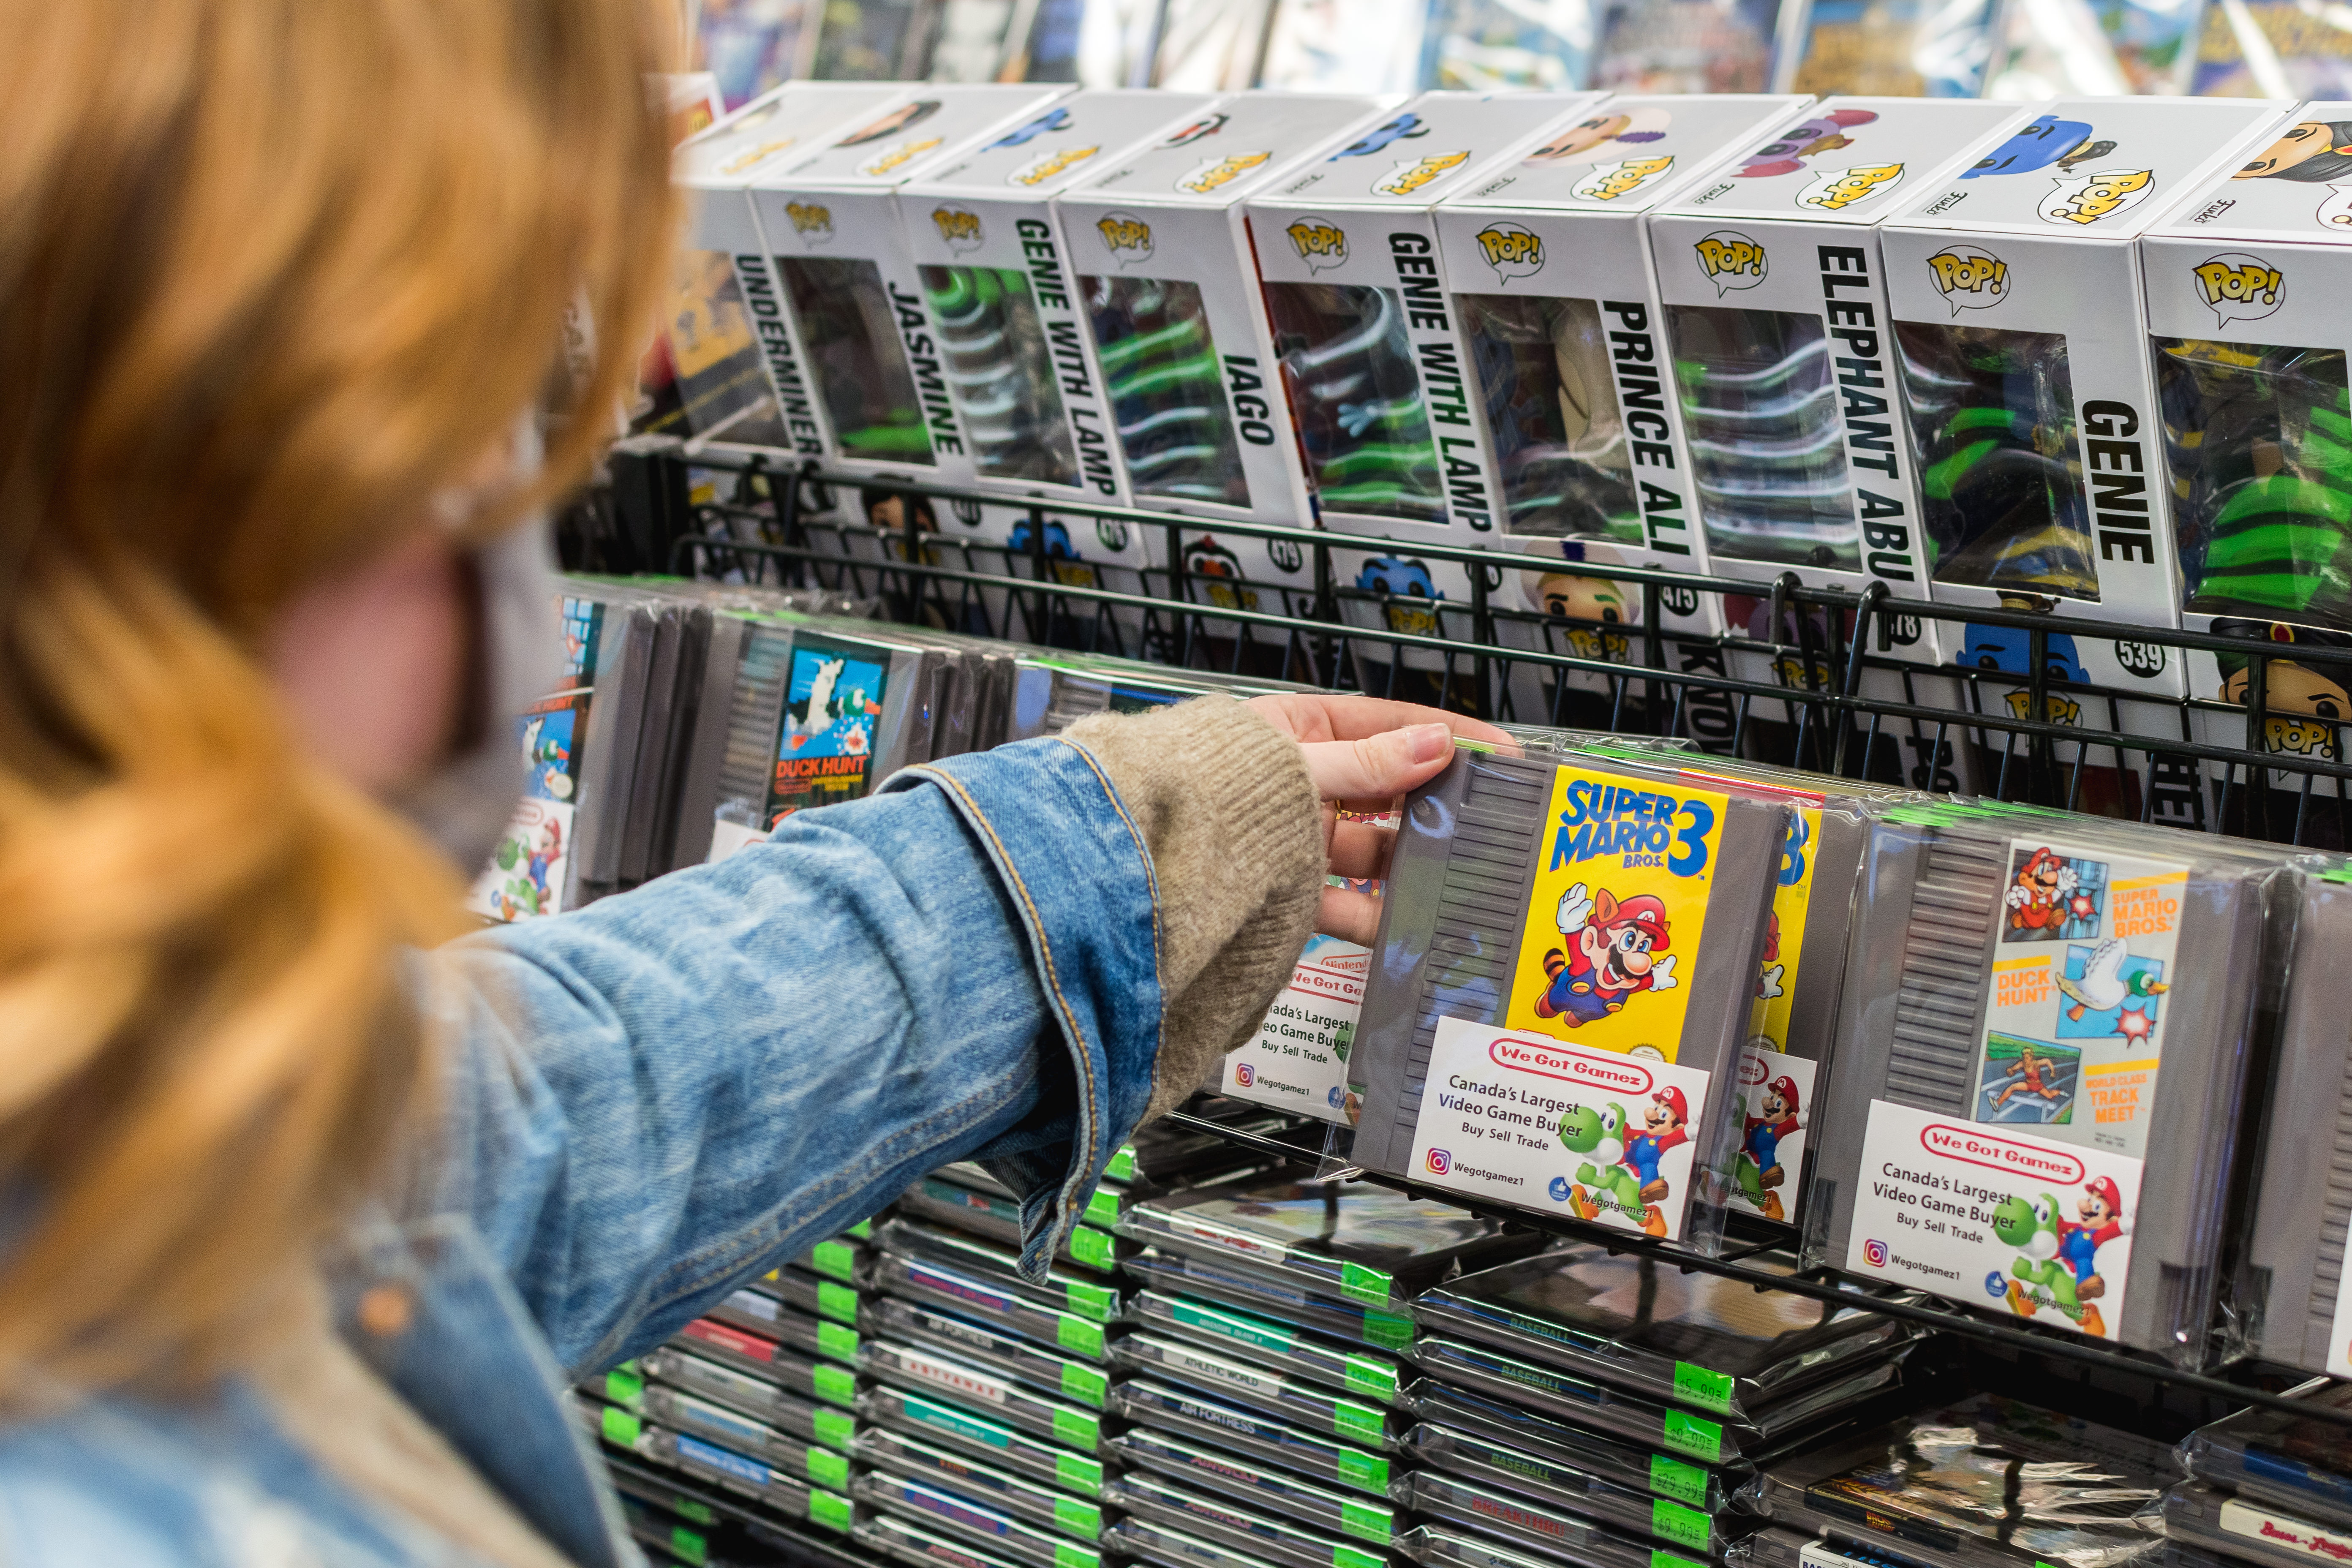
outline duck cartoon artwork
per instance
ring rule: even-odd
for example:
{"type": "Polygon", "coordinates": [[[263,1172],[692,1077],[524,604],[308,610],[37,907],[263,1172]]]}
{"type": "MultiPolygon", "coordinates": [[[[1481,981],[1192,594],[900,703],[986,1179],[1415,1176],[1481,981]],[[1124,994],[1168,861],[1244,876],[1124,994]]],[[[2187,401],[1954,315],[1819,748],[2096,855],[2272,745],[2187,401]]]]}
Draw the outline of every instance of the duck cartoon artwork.
{"type": "Polygon", "coordinates": [[[2070,949],[2066,972],[2053,975],[2054,984],[2064,997],[2057,1033],[2063,1037],[2115,1037],[2144,1042],[2155,1033],[2158,998],[2168,990],[2160,963],[2132,956],[2123,940],[2110,937],[2086,950],[2079,946],[2070,949]]]}
{"type": "Polygon", "coordinates": [[[1609,892],[1579,881],[1563,893],[1557,910],[1557,924],[1568,945],[1547,950],[1540,963],[1549,986],[1533,1006],[1538,1018],[1559,1018],[1571,1028],[1616,1014],[1633,997],[1644,992],[1671,990],[1676,985],[1665,905],[1654,896],[1642,893],[1620,901],[1609,892]]]}
{"type": "Polygon", "coordinates": [[[1765,178],[1800,172],[1808,166],[1807,161],[1821,153],[1840,150],[1853,144],[1854,138],[1846,132],[1876,121],[1878,114],[1867,110],[1840,109],[1809,118],[1766,144],[1745,160],[1734,178],[1765,178]]]}
{"type": "Polygon", "coordinates": [[[2094,127],[2089,123],[2044,113],[2017,131],[1998,148],[1960,174],[1961,179],[2027,174],[2049,168],[2069,174],[2082,163],[2105,157],[2116,150],[2115,141],[2095,138],[2094,127]]]}

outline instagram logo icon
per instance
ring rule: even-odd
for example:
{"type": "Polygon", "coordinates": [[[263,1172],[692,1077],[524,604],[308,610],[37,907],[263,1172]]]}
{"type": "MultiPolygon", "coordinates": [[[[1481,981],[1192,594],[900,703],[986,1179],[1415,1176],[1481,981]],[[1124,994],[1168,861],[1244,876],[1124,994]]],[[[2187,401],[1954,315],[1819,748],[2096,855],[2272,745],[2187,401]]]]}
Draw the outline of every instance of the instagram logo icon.
{"type": "Polygon", "coordinates": [[[1451,1157],[1450,1151],[1432,1147],[1426,1153],[1426,1166],[1432,1173],[1442,1175],[1449,1173],[1451,1167],[1451,1157]]]}
{"type": "Polygon", "coordinates": [[[1234,1073],[1236,1084],[1241,1087],[1250,1087],[1255,1083],[1255,1072],[1253,1064],[1245,1063],[1235,1063],[1234,1073]]]}
{"type": "Polygon", "coordinates": [[[1888,1248],[1882,1240],[1869,1239],[1864,1241],[1864,1258],[1869,1266],[1875,1268],[1885,1268],[1888,1259],[1888,1248]]]}

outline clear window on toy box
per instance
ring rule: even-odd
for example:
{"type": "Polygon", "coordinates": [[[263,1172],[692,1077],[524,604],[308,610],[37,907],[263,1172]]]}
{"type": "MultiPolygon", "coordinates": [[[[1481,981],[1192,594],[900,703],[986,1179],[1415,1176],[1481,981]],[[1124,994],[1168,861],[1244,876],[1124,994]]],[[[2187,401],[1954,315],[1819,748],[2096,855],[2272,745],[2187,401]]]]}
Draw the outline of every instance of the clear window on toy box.
{"type": "Polygon", "coordinates": [[[2184,608],[2200,614],[2286,618],[2331,630],[2352,630],[2352,417],[2344,353],[2334,350],[2158,338],[2154,349],[2184,584],[2184,608]]]}
{"type": "Polygon", "coordinates": [[[1675,358],[1675,377],[1709,550],[1726,557],[1782,564],[1859,570],[1860,553],[1842,417],[1822,323],[1814,316],[1718,307],[1668,306],[1666,314],[1675,358]]]}
{"type": "Polygon", "coordinates": [[[753,326],[730,257],[723,251],[688,249],[680,253],[673,269],[673,290],[666,333],[677,395],[688,431],[693,436],[750,445],[789,446],[753,326]]]}
{"type": "Polygon", "coordinates": [[[1246,507],[1250,500],[1226,394],[1224,374],[1196,284],[1144,278],[1084,277],[1079,279],[1131,484],[1138,494],[1246,507]]]}
{"type": "Polygon", "coordinates": [[[1081,479],[1053,361],[1025,275],[1014,269],[957,266],[926,266],[919,269],[939,333],[950,385],[962,414],[976,468],[983,477],[1076,486],[1081,479]]]}
{"type": "Polygon", "coordinates": [[[1442,523],[1447,516],[1444,490],[1428,415],[1400,299],[1394,291],[1377,288],[1329,284],[1269,283],[1265,297],[1292,410],[1311,477],[1326,509],[1442,523]]]}
{"type": "Polygon", "coordinates": [[[1903,394],[1916,438],[1926,525],[1936,582],[2096,600],[2100,597],[2088,514],[2078,462],[2077,425],[2064,336],[1959,324],[1896,323],[1903,394]]]}
{"type": "Polygon", "coordinates": [[[1643,539],[1625,435],[1598,304],[1589,300],[1471,295],[1458,301],[1469,329],[1473,359],[1504,485],[1509,533],[1616,541],[1638,545],[1643,539]]]}
{"type": "Polygon", "coordinates": [[[778,264],[804,342],[809,373],[824,402],[844,456],[866,460],[931,464],[932,454],[913,378],[899,343],[895,315],[876,267],[869,259],[777,257],[778,264]]]}

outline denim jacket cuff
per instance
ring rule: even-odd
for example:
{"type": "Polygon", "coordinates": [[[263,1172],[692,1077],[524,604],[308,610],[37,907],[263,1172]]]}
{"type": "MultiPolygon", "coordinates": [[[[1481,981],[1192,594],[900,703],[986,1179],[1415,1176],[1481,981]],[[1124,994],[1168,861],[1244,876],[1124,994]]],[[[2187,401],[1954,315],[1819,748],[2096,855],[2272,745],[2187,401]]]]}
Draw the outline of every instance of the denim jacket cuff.
{"type": "Polygon", "coordinates": [[[1144,837],[1095,760],[1081,747],[1056,745],[966,755],[899,772],[882,786],[884,792],[934,785],[953,804],[1000,877],[1020,921],[1052,1020],[1067,1053],[1068,1074],[1047,1070],[1045,1079],[1065,1084],[1068,1104],[1041,1106],[1041,1121],[1056,1135],[1006,1138],[975,1154],[1022,1197],[1022,1273],[1041,1279],[1051,1257],[1063,1246],[1112,1154],[1140,1119],[1152,1091],[1162,1015],[1157,887],[1144,837]]]}

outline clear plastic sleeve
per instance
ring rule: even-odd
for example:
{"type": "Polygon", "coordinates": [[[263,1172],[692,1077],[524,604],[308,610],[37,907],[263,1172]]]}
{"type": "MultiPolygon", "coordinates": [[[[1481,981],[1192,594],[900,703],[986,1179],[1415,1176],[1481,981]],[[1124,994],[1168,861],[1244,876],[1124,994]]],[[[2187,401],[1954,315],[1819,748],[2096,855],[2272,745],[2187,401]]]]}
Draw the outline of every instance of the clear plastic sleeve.
{"type": "Polygon", "coordinates": [[[1282,1182],[1203,1189],[1138,1204],[1124,1219],[1121,1235],[1133,1241],[1264,1275],[1273,1280],[1402,1316],[1414,1295],[1455,1269],[1519,1255],[1541,1245],[1541,1237],[1441,1204],[1412,1198],[1373,1184],[1327,1180],[1282,1182]]]}
{"type": "Polygon", "coordinates": [[[1051,1352],[1016,1333],[910,1301],[887,1297],[873,1303],[873,1331],[916,1346],[935,1348],[996,1371],[1034,1391],[1099,1410],[1105,1405],[1108,1379],[1103,1362],[1051,1352]]]}
{"type": "Polygon", "coordinates": [[[1031,1435],[1021,1427],[928,1394],[897,1387],[882,1386],[867,1389],[858,1399],[857,1413],[864,1422],[974,1456],[1084,1498],[1098,1498],[1108,1471],[1101,1458],[1031,1435]]]}
{"type": "MultiPolygon", "coordinates": [[[[993,1331],[1021,1337],[1092,1363],[1106,1361],[1104,1325],[1090,1316],[1044,1308],[997,1287],[993,1281],[922,1260],[898,1258],[885,1254],[876,1267],[876,1287],[906,1303],[918,1304],[992,1326],[993,1331]]],[[[868,1309],[879,1314],[886,1303],[874,1300],[868,1309]]]]}
{"type": "Polygon", "coordinates": [[[873,1339],[865,1345],[860,1370],[887,1384],[962,1404],[995,1421],[1008,1424],[1086,1455],[1103,1453],[1103,1425],[1100,1412],[1033,1392],[983,1363],[924,1346],[873,1339]]]}
{"type": "MultiPolygon", "coordinates": [[[[897,1202],[900,1210],[947,1226],[967,1230],[1007,1247],[1017,1248],[1022,1241],[1020,1206],[1014,1200],[927,1175],[901,1194],[897,1202]]],[[[1076,1226],[1057,1255],[1063,1260],[1103,1277],[1116,1274],[1120,1249],[1113,1234],[1082,1222],[1076,1226]]]]}
{"type": "Polygon", "coordinates": [[[1743,1098],[1735,1091],[1792,812],[1783,801],[1730,781],[1665,781],[1584,756],[1508,756],[1464,749],[1440,777],[1409,795],[1393,853],[1351,1068],[1362,1071],[1353,1158],[1365,1169],[1501,1203],[1664,1237],[1702,1253],[1719,1248],[1725,1210],[1715,1198],[1742,1145],[1743,1098]]]}
{"type": "Polygon", "coordinates": [[[1635,1536],[1496,1489],[1430,1470],[1415,1472],[1409,1484],[1415,1509],[1465,1528],[1568,1559],[1584,1568],[1680,1568],[1705,1560],[1662,1549],[1645,1536],[1635,1536]]]}
{"type": "Polygon", "coordinates": [[[800,1352],[853,1365],[856,1363],[861,1335],[857,1329],[785,1304],[775,1297],[755,1289],[739,1289],[708,1310],[707,1320],[772,1339],[800,1352]]]}
{"type": "Polygon", "coordinates": [[[617,1370],[605,1374],[602,1389],[610,1403],[628,1404],[622,1394],[627,1384],[614,1380],[634,1378],[646,1384],[664,1385],[718,1402],[804,1439],[845,1450],[855,1436],[856,1425],[845,1409],[856,1402],[856,1378],[845,1369],[807,1362],[800,1364],[797,1393],[775,1380],[753,1376],[709,1359],[666,1346],[636,1359],[633,1371],[617,1370]]]}
{"type": "Polygon", "coordinates": [[[1058,1533],[1088,1542],[1099,1540],[1107,1520],[1099,1502],[1036,1481],[1006,1467],[991,1465],[894,1428],[869,1426],[860,1436],[856,1456],[862,1466],[915,1479],[931,1481],[980,1499],[1002,1511],[1058,1533]]]}
{"type": "MultiPolygon", "coordinates": [[[[1921,1568],[1915,1560],[1874,1548],[1830,1538],[1816,1540],[1791,1531],[1770,1526],[1741,1540],[1726,1551],[1726,1568],[1921,1568]]],[[[2139,1568],[2154,1568],[2143,1559],[2133,1559],[2139,1568]]]]}
{"type": "Polygon", "coordinates": [[[1987,1394],[1950,1407],[1911,1415],[1769,1467],[1754,1485],[1753,1500],[1778,1524],[1876,1543],[1932,1568],[2028,1568],[2040,1562],[2063,1568],[2107,1568],[2163,1541],[2162,1494],[2177,1473],[2168,1449],[2147,1439],[1987,1394]]]}
{"type": "Polygon", "coordinates": [[[1076,486],[1080,473],[1051,354],[1026,275],[1012,268],[926,266],[919,269],[943,351],[949,384],[962,412],[974,463],[984,478],[1076,486]]]}
{"type": "Polygon", "coordinates": [[[1129,1317],[1149,1331],[1202,1344],[1229,1356],[1245,1357],[1255,1363],[1361,1398],[1393,1406],[1401,1402],[1401,1373],[1397,1363],[1388,1356],[1326,1342],[1285,1323],[1192,1299],[1146,1289],[1130,1298],[1129,1317]]]}
{"type": "Polygon", "coordinates": [[[780,256],[775,258],[806,346],[808,372],[824,403],[844,456],[856,459],[930,465],[934,457],[911,372],[898,344],[897,315],[885,292],[877,268],[868,259],[780,256]]]}
{"type": "Polygon", "coordinates": [[[1224,1267],[1220,1259],[1197,1258],[1149,1247],[1125,1263],[1127,1276],[1157,1291],[1186,1295],[1276,1318],[1313,1331],[1409,1358],[1416,1332],[1412,1317],[1304,1289],[1270,1273],[1224,1267]]]}
{"type": "Polygon", "coordinates": [[[1251,501],[1228,404],[1223,370],[1197,284],[1171,279],[1102,276],[1079,279],[1132,489],[1139,495],[1247,508],[1251,501]]]}
{"type": "Polygon", "coordinates": [[[1024,1520],[992,1498],[982,1499],[980,1489],[949,1485],[888,1471],[861,1468],[851,1485],[852,1498],[879,1510],[877,1519],[894,1515],[960,1542],[970,1542],[1032,1568],[1099,1568],[1100,1552],[1091,1542],[1079,1543],[1064,1533],[1024,1520]]]}
{"type": "Polygon", "coordinates": [[[791,1442],[819,1445],[843,1454],[848,1452],[856,1438],[855,1417],[841,1410],[794,1396],[761,1382],[698,1359],[665,1351],[625,1364],[582,1385],[606,1402],[722,1442],[748,1440],[765,1443],[775,1434],[791,1442]],[[677,1362],[697,1363],[679,1370],[677,1362]]]}
{"type": "Polygon", "coordinates": [[[854,1383],[854,1356],[835,1360],[815,1360],[770,1337],[745,1332],[733,1325],[707,1318],[691,1321],[680,1331],[677,1342],[696,1354],[786,1389],[837,1403],[844,1385],[854,1383]]]}
{"type": "Polygon", "coordinates": [[[1139,1376],[1112,1386],[1111,1410],[1139,1426],[1170,1433],[1196,1445],[1236,1452],[1347,1489],[1382,1499],[1394,1498],[1402,1475],[1400,1464],[1386,1454],[1349,1445],[1286,1423],[1249,1407],[1139,1376]]]}
{"type": "MultiPolygon", "coordinates": [[[[1851,1306],[1769,1290],[1594,1246],[1546,1254],[1462,1278],[1423,1294],[1415,1304],[1415,1316],[1438,1332],[1476,1339],[1535,1362],[1551,1364],[1659,1400],[1735,1418],[1752,1418],[1800,1392],[1913,1342],[1920,1331],[1868,1310],[1860,1298],[1851,1306]]],[[[1768,1253],[1742,1259],[1748,1268],[1792,1274],[1794,1260],[1768,1253]]]]}
{"type": "Polygon", "coordinates": [[[2263,1568],[2304,1568],[2315,1562],[2339,1562],[2352,1552],[2352,1531],[2333,1521],[2325,1521],[2290,1511],[2265,1499],[2242,1497],[2193,1481],[2176,1486],[2165,1495],[2163,1526],[2172,1540],[2263,1568]]]}
{"type": "Polygon", "coordinates": [[[1523,1456],[1549,1468],[1583,1473],[1713,1516],[1730,1503],[1731,1490],[1721,1471],[1685,1454],[1664,1453],[1659,1446],[1634,1442],[1601,1428],[1568,1424],[1485,1392],[1453,1387],[1433,1378],[1423,1378],[1410,1390],[1415,1413],[1423,1418],[1412,1437],[1433,1424],[1523,1456]]]}
{"type": "MultiPolygon", "coordinates": [[[[2263,1407],[2251,1407],[2192,1432],[2179,1447],[2181,1463],[2198,1479],[2258,1500],[2267,1500],[2341,1530],[2352,1531],[2352,1429],[2263,1407]]],[[[2316,1378],[2290,1391],[2291,1394],[2338,1410],[2352,1406],[2352,1384],[2316,1378]]]]}
{"type": "Polygon", "coordinates": [[[1708,1513],[1641,1488],[1628,1486],[1473,1433],[1423,1421],[1408,1435],[1409,1450],[1425,1469],[1528,1497],[1549,1507],[1662,1541],[1680,1551],[1702,1556],[1717,1554],[1726,1543],[1708,1513]]]}
{"type": "MultiPolygon", "coordinates": [[[[920,1524],[893,1512],[862,1510],[851,1531],[851,1540],[859,1546],[917,1568],[927,1568],[944,1560],[968,1568],[1034,1568],[1034,1558],[1013,1548],[1001,1539],[982,1542],[942,1523],[920,1524]]],[[[1100,1561],[1099,1553],[1073,1545],[1073,1553],[1082,1553],[1087,1568],[1100,1561]]]]}
{"type": "Polygon", "coordinates": [[[1241,1550],[1284,1568],[1374,1568],[1387,1554],[1369,1543],[1354,1547],[1338,1538],[1338,1532],[1299,1524],[1264,1510],[1244,1507],[1221,1496],[1212,1498],[1148,1472],[1129,1471],[1108,1484],[1107,1501],[1129,1514],[1241,1550]]]}
{"type": "Polygon", "coordinates": [[[574,1405],[586,1429],[610,1445],[773,1509],[792,1519],[810,1518],[812,1495],[823,1490],[763,1461],[688,1434],[670,1429],[615,1407],[582,1400],[574,1405]]]}
{"type": "Polygon", "coordinates": [[[1392,289],[1349,285],[1278,282],[1263,285],[1265,300],[1311,484],[1325,508],[1432,524],[1445,521],[1446,506],[1435,445],[1401,300],[1392,289]]]}
{"type": "Polygon", "coordinates": [[[1390,1548],[1402,1522],[1402,1512],[1386,1502],[1319,1486],[1273,1467],[1262,1467],[1146,1426],[1137,1426],[1111,1439],[1112,1449],[1131,1473],[1144,1469],[1233,1497],[1244,1503],[1384,1552],[1390,1548]]]}
{"type": "Polygon", "coordinates": [[[1045,1282],[1034,1285],[1017,1276],[1018,1253],[1013,1249],[955,1231],[898,1216],[877,1227],[874,1240],[882,1254],[909,1263],[930,1263],[1044,1311],[1061,1312],[1103,1325],[1118,1321],[1124,1301],[1118,1289],[1088,1272],[1050,1266],[1045,1282]]]}
{"type": "MultiPolygon", "coordinates": [[[[1244,1552],[1222,1542],[1207,1541],[1196,1533],[1174,1529],[1156,1520],[1129,1515],[1111,1527],[1106,1541],[1117,1552],[1166,1568],[1274,1568],[1265,1557],[1244,1552]]],[[[1347,1564],[1344,1568],[1365,1568],[1364,1564],[1347,1564]]],[[[1367,1563],[1378,1562],[1367,1555],[1367,1563]]]]}
{"type": "Polygon", "coordinates": [[[1346,1396],[1318,1385],[1264,1370],[1250,1360],[1202,1349],[1189,1342],[1146,1331],[1137,1331],[1113,1342],[1113,1358],[1125,1366],[1229,1398],[1359,1447],[1393,1452],[1404,1425],[1381,1404],[1346,1396]]]}

